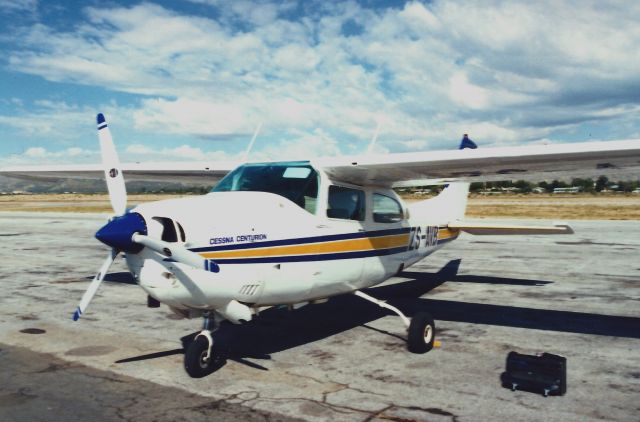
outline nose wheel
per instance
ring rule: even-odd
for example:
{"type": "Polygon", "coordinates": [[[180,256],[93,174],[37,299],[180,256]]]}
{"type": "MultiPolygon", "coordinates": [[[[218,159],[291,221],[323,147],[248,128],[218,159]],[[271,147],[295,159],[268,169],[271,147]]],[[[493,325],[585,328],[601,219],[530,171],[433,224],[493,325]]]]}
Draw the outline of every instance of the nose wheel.
{"type": "Polygon", "coordinates": [[[223,359],[221,355],[215,347],[212,335],[218,328],[218,324],[214,317],[211,317],[209,313],[205,313],[204,318],[204,326],[202,330],[187,347],[184,359],[184,367],[189,376],[193,378],[200,378],[208,375],[218,368],[223,359]]]}
{"type": "Polygon", "coordinates": [[[193,342],[188,347],[185,354],[184,363],[186,372],[193,378],[200,378],[212,373],[214,366],[214,355],[210,351],[208,340],[204,336],[195,338],[193,342]]]}

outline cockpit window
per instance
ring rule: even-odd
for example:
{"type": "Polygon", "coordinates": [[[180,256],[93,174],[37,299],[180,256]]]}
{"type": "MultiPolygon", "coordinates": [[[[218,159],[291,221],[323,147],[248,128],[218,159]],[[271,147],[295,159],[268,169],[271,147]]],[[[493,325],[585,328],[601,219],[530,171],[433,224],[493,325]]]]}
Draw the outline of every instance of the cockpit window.
{"type": "Polygon", "coordinates": [[[375,222],[382,223],[395,223],[401,221],[403,218],[403,213],[402,206],[393,198],[383,195],[375,193],[373,196],[373,217],[375,222]]]}
{"type": "Polygon", "coordinates": [[[365,217],[365,195],[364,191],[341,186],[331,185],[329,188],[327,215],[330,218],[334,218],[360,221],[364,221],[365,217]]]}
{"type": "Polygon", "coordinates": [[[279,163],[249,164],[241,166],[227,175],[213,188],[211,192],[250,191],[269,192],[285,197],[311,213],[315,213],[318,193],[318,174],[307,162],[294,162],[292,163],[279,163]]]}

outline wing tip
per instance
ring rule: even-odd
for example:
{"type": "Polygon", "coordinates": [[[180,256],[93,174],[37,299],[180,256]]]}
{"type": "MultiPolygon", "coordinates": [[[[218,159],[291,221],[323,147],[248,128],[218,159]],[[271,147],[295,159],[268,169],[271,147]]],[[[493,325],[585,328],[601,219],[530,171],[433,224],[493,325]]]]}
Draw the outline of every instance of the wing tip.
{"type": "Polygon", "coordinates": [[[464,134],[459,146],[459,150],[466,149],[466,148],[473,149],[477,149],[477,144],[468,137],[468,134],[464,134]]]}
{"type": "Polygon", "coordinates": [[[72,316],[73,321],[78,321],[82,313],[79,307],[74,311],[73,316],[73,318],[72,316]]]}
{"type": "Polygon", "coordinates": [[[98,113],[96,117],[98,131],[107,127],[106,119],[102,113],[98,113]]]}
{"type": "Polygon", "coordinates": [[[560,228],[565,230],[561,233],[564,234],[575,234],[575,233],[572,227],[568,224],[563,222],[561,223],[555,222],[554,225],[554,227],[560,228]]]}

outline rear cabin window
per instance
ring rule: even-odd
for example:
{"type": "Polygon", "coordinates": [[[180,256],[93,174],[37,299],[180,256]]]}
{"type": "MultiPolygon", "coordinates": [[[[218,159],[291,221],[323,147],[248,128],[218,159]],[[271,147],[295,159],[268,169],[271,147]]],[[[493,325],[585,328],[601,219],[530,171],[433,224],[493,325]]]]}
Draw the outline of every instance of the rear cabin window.
{"type": "Polygon", "coordinates": [[[247,191],[256,191],[272,193],[285,197],[312,214],[316,211],[318,191],[318,174],[310,165],[300,162],[285,163],[249,164],[241,166],[226,176],[213,188],[212,192],[247,191]]]}
{"type": "Polygon", "coordinates": [[[393,223],[401,221],[403,218],[403,214],[402,207],[399,202],[392,198],[381,194],[373,194],[373,216],[374,222],[383,223],[393,223]]]}
{"type": "Polygon", "coordinates": [[[365,217],[365,194],[362,190],[332,185],[329,188],[328,199],[327,217],[332,218],[349,220],[364,221],[365,217]]]}

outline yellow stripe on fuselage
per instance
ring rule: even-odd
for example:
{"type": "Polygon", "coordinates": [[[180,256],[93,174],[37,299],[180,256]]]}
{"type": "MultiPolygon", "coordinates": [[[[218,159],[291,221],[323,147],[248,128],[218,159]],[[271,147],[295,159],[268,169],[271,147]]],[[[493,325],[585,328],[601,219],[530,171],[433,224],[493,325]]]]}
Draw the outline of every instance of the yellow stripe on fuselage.
{"type": "Polygon", "coordinates": [[[226,258],[240,258],[261,257],[318,254],[344,252],[348,252],[394,248],[404,246],[408,246],[409,238],[409,233],[403,234],[368,238],[297,245],[260,248],[201,253],[200,255],[205,258],[219,259],[226,258]]]}
{"type": "Polygon", "coordinates": [[[438,240],[445,240],[452,237],[456,237],[460,234],[460,230],[456,229],[442,228],[438,230],[438,240]]]}

